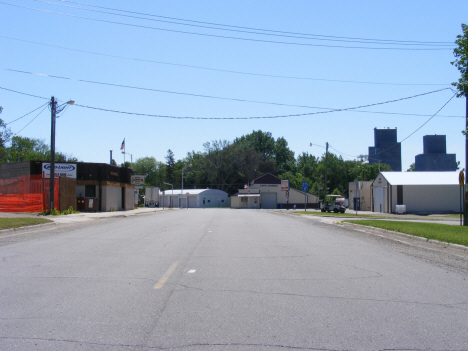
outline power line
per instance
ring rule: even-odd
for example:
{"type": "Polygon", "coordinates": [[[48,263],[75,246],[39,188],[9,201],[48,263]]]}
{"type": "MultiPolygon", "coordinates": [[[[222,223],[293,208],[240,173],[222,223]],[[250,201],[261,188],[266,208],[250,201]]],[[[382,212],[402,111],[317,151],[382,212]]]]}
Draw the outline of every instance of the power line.
{"type": "Polygon", "coordinates": [[[46,102],[46,103],[33,110],[22,116],[12,121],[5,124],[6,125],[8,125],[21,119],[34,112],[48,104],[48,102],[46,102]]]}
{"type": "Polygon", "coordinates": [[[306,77],[266,74],[251,72],[240,71],[214,68],[201,66],[181,64],[161,61],[114,55],[72,48],[26,40],[14,38],[0,35],[1,38],[23,42],[60,49],[106,57],[157,64],[189,68],[234,74],[263,77],[301,80],[320,81],[329,82],[346,83],[359,84],[378,85],[401,86],[450,86],[450,83],[446,84],[437,83],[433,84],[429,83],[398,83],[380,82],[362,81],[346,80],[330,79],[306,77]]]}
{"type": "MultiPolygon", "coordinates": [[[[453,48],[453,43],[436,43],[403,41],[362,39],[356,38],[325,38],[318,36],[308,34],[294,33],[282,33],[256,29],[243,27],[236,27],[236,28],[217,25],[215,24],[202,23],[194,24],[194,22],[186,23],[174,22],[182,20],[171,18],[171,20],[166,20],[114,13],[100,10],[94,10],[86,8],[57,3],[41,0],[32,0],[38,2],[58,6],[86,11],[98,13],[109,14],[116,16],[160,22],[185,26],[186,26],[234,32],[261,35],[311,40],[347,42],[371,44],[388,45],[426,46],[448,46],[449,48],[453,48]]],[[[127,13],[135,13],[121,10],[83,4],[79,4],[85,6],[127,13]]],[[[136,13],[140,15],[162,18],[162,17],[148,14],[136,13]]]]}
{"type": "Polygon", "coordinates": [[[21,94],[27,96],[34,97],[36,98],[49,100],[48,98],[42,97],[39,96],[26,93],[17,91],[2,87],[0,87],[0,89],[16,93],[21,94]]]}
{"type": "Polygon", "coordinates": [[[17,135],[22,131],[36,119],[48,106],[48,105],[47,103],[40,112],[28,123],[21,129],[17,132],[14,134],[17,135]]]}
{"type": "MultiPolygon", "coordinates": [[[[425,122],[419,127],[405,138],[398,143],[400,144],[405,141],[413,135],[429,122],[432,119],[455,97],[457,96],[457,93],[455,93],[442,107],[425,122]]],[[[397,146],[395,143],[395,145],[388,148],[384,150],[374,154],[372,156],[378,155],[382,153],[392,149],[396,147],[397,146]]],[[[368,155],[369,160],[370,159],[377,160],[379,159],[374,157],[369,157],[372,155],[368,155]]]]}
{"type": "MultiPolygon", "coordinates": [[[[287,115],[264,117],[247,117],[223,118],[219,117],[215,118],[201,117],[194,117],[190,116],[186,117],[182,116],[175,116],[138,113],[114,110],[75,104],[75,106],[108,112],[118,113],[123,114],[136,115],[150,117],[160,118],[183,119],[210,119],[214,120],[231,119],[238,119],[279,118],[292,117],[303,116],[304,114],[287,115]]],[[[434,115],[416,114],[411,114],[386,112],[353,110],[353,112],[365,113],[382,114],[387,114],[407,116],[412,116],[425,117],[432,116],[434,115]]],[[[44,99],[48,100],[48,98],[38,96],[2,87],[0,89],[8,91],[27,96],[31,96],[37,98],[44,99]]],[[[346,112],[350,110],[346,109],[342,109],[338,111],[338,109],[328,108],[316,107],[314,108],[329,110],[322,113],[337,112],[346,112]]],[[[456,118],[466,118],[463,116],[439,116],[437,117],[456,118]]],[[[311,113],[305,115],[311,115],[321,113],[321,112],[311,113]]],[[[323,148],[323,146],[311,143],[311,145],[319,146],[323,148]]],[[[8,123],[13,123],[13,121],[8,123]]]]}
{"type": "Polygon", "coordinates": [[[423,51],[446,50],[452,50],[452,48],[413,48],[377,47],[355,46],[333,45],[317,44],[293,42],[259,39],[240,37],[236,37],[204,33],[194,32],[147,26],[99,19],[92,18],[46,10],[11,4],[10,3],[0,2],[0,4],[25,9],[46,13],[87,20],[97,22],[119,25],[137,28],[155,30],[183,34],[224,39],[229,39],[243,41],[268,43],[277,44],[301,46],[338,48],[356,49],[375,50],[389,50],[412,51],[423,51]]]}
{"type": "MultiPolygon", "coordinates": [[[[386,43],[405,43],[428,44],[440,44],[449,45],[453,46],[453,42],[431,42],[419,41],[397,40],[364,38],[360,37],[349,37],[325,35],[306,33],[282,31],[276,30],[257,28],[216,23],[184,19],[172,17],[151,14],[118,9],[87,4],[71,1],[63,0],[59,0],[62,2],[71,3],[85,6],[89,7],[109,10],[121,12],[160,18],[168,19],[193,23],[205,24],[223,27],[232,28],[236,28],[268,32],[275,33],[299,35],[306,36],[323,38],[344,39],[353,40],[376,41],[386,43]]],[[[41,0],[40,2],[46,2],[41,0]]]]}
{"type": "MultiPolygon", "coordinates": [[[[147,88],[118,84],[87,80],[44,74],[17,70],[0,67],[0,70],[3,70],[17,73],[26,74],[65,80],[75,81],[93,84],[139,90],[148,91],[171,94],[195,97],[241,102],[263,104],[281,106],[308,108],[313,108],[317,109],[318,107],[271,102],[235,98],[191,93],[163,90],[159,89],[147,88]]],[[[447,90],[453,90],[450,88],[444,88],[437,90],[402,98],[396,99],[389,101],[378,103],[369,104],[351,108],[331,109],[330,110],[335,112],[351,110],[364,108],[386,104],[410,99],[447,90]]],[[[287,115],[297,117],[312,114],[327,113],[327,111],[323,111],[321,112],[287,115]]],[[[216,118],[199,118],[191,117],[191,119],[218,119],[216,118]]],[[[272,118],[279,118],[275,116],[272,118]]]]}
{"type": "MultiPolygon", "coordinates": [[[[260,119],[267,119],[288,118],[295,117],[306,116],[336,112],[347,111],[367,107],[391,103],[406,100],[441,91],[446,89],[442,89],[440,90],[421,94],[409,97],[377,103],[354,107],[345,108],[339,109],[333,109],[326,111],[313,112],[309,113],[295,114],[286,115],[266,116],[237,117],[203,117],[181,116],[155,115],[121,111],[107,109],[76,104],[74,105],[80,107],[110,112],[125,114],[153,117],[161,118],[182,119],[207,120],[237,120],[260,119]]],[[[433,115],[431,118],[435,116],[433,115]]]]}

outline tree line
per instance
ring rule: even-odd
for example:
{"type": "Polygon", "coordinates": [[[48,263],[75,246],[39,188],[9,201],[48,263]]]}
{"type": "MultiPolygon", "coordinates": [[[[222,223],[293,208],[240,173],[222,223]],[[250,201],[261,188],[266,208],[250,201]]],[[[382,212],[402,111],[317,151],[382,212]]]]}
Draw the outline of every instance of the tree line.
{"type": "MultiPolygon", "coordinates": [[[[302,182],[307,181],[309,185],[309,193],[323,197],[325,173],[325,152],[321,157],[317,157],[305,152],[296,157],[293,151],[289,149],[287,141],[282,137],[275,139],[271,133],[258,130],[230,141],[224,140],[216,140],[204,143],[202,151],[193,151],[188,153],[185,158],[176,160],[173,152],[169,149],[163,163],[150,156],[139,158],[133,164],[133,169],[136,174],[145,175],[145,186],[158,186],[163,190],[180,189],[182,185],[182,172],[184,172],[184,188],[209,188],[222,190],[231,195],[263,174],[270,173],[282,179],[289,179],[292,188],[302,189],[302,182]]],[[[348,161],[339,156],[329,152],[327,170],[327,193],[348,196],[348,183],[357,180],[374,180],[379,173],[379,165],[368,165],[356,160],[348,161]]],[[[50,161],[50,147],[43,140],[13,135],[0,118],[0,163],[27,161],[50,161]]],[[[55,162],[79,162],[75,157],[56,151],[55,162]]],[[[380,164],[381,171],[391,170],[389,165],[380,164]]],[[[131,167],[130,163],[126,162],[120,166],[131,167]]]]}
{"type": "MultiPolygon", "coordinates": [[[[163,190],[180,189],[182,185],[182,171],[184,171],[184,189],[197,188],[209,188],[222,190],[232,195],[256,178],[266,173],[270,173],[282,179],[290,179],[291,187],[302,190],[302,181],[307,181],[309,185],[309,193],[323,197],[325,173],[325,152],[322,156],[317,157],[305,152],[296,157],[293,151],[289,149],[287,141],[282,137],[275,139],[270,133],[259,130],[230,141],[224,140],[216,140],[203,144],[203,150],[197,152],[193,151],[188,153],[185,158],[176,161],[173,152],[169,149],[165,158],[165,162],[158,161],[153,157],[145,157],[137,159],[132,166],[135,173],[145,175],[145,182],[147,186],[158,186],[163,190]]],[[[369,165],[356,160],[343,160],[342,157],[329,152],[327,166],[327,194],[340,194],[348,197],[349,182],[360,180],[374,180],[379,172],[379,164],[369,165]]],[[[391,170],[387,164],[380,164],[380,171],[387,171],[391,170]]]]}

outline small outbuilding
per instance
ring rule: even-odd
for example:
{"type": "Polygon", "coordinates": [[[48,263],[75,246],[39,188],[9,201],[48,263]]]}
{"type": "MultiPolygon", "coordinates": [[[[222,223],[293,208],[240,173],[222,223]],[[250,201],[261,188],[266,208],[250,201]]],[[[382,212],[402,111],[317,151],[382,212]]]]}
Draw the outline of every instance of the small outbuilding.
{"type": "Polygon", "coordinates": [[[372,185],[373,212],[396,213],[396,205],[406,205],[406,213],[416,213],[420,212],[437,213],[441,213],[460,212],[461,199],[460,198],[459,172],[381,172],[374,181],[372,185]]]}
{"type": "Polygon", "coordinates": [[[372,199],[372,190],[371,192],[373,181],[358,181],[358,189],[356,186],[356,182],[349,182],[349,209],[352,210],[367,211],[371,211],[372,199]]]}

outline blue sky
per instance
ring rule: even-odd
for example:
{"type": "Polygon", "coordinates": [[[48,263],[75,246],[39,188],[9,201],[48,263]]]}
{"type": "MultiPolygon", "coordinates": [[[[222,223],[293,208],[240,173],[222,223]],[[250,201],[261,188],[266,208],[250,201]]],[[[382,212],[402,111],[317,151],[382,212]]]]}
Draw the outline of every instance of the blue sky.
{"type": "MultiPolygon", "coordinates": [[[[451,87],[450,83],[458,79],[460,73],[450,63],[453,59],[453,43],[461,30],[461,23],[468,23],[468,2],[464,0],[442,1],[218,1],[94,0],[64,1],[2,0],[0,30],[0,104],[4,109],[0,117],[8,123],[43,105],[52,95],[63,102],[73,99],[79,105],[68,108],[57,120],[56,149],[88,162],[108,162],[110,148],[118,164],[124,161],[119,147],[126,138],[126,151],[136,159],[150,155],[163,162],[169,148],[178,160],[192,151],[202,151],[204,142],[222,139],[231,140],[256,130],[269,131],[275,138],[284,137],[296,156],[305,151],[321,157],[326,141],[331,145],[330,151],[349,159],[368,152],[368,147],[373,145],[373,128],[398,127],[398,141],[402,141],[402,163],[405,171],[423,149],[423,136],[431,134],[447,135],[447,153],[454,153],[464,167],[465,138],[460,132],[464,127],[465,99],[455,97],[433,118],[417,131],[425,122],[449,101],[454,93],[449,89],[410,99],[360,109],[292,117],[249,119],[227,119],[232,118],[285,116],[361,106],[396,100],[451,87]],[[159,116],[216,118],[220,119],[182,119],[155,117],[159,116]],[[122,114],[87,108],[83,106],[133,113],[122,114]],[[261,29],[270,35],[253,34],[250,28],[261,29]],[[108,12],[123,14],[128,17],[112,15],[108,12]],[[393,40],[394,45],[382,40],[393,40]]],[[[50,144],[50,113],[47,108],[36,118],[39,110],[9,125],[17,135],[43,139],[50,144]]]]}

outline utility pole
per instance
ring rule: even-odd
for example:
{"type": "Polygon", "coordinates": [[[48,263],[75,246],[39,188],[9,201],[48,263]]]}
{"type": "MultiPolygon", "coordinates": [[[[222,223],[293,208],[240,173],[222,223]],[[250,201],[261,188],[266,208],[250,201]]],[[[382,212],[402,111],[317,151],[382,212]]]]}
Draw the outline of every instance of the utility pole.
{"type": "Polygon", "coordinates": [[[468,172],[467,174],[468,168],[468,135],[466,131],[468,130],[468,92],[465,93],[466,102],[466,106],[465,127],[465,187],[463,203],[464,213],[464,219],[463,224],[464,226],[468,226],[467,216],[468,214],[468,207],[466,204],[466,195],[468,180],[468,172]]]}
{"type": "Polygon", "coordinates": [[[326,142],[326,160],[325,167],[326,165],[325,173],[325,177],[324,194],[324,204],[326,203],[327,189],[327,171],[328,153],[328,142],[326,142]]]}
{"type": "Polygon", "coordinates": [[[50,196],[49,201],[50,207],[49,209],[51,213],[54,208],[54,199],[55,191],[54,193],[55,179],[55,136],[56,116],[56,112],[57,102],[52,95],[50,104],[51,114],[51,150],[50,173],[50,196]]]}

